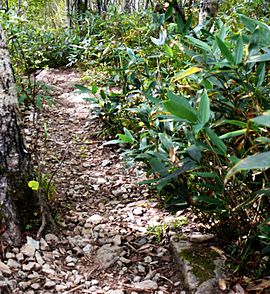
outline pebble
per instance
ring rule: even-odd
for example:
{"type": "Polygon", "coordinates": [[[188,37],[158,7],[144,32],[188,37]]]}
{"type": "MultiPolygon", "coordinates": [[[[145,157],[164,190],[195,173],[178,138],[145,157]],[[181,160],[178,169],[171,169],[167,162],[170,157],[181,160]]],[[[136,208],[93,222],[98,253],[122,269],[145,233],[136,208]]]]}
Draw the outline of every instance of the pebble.
{"type": "Polygon", "coordinates": [[[147,280],[137,283],[135,283],[134,286],[136,289],[145,290],[154,290],[158,289],[158,284],[155,282],[151,280],[147,280]]]}
{"type": "Polygon", "coordinates": [[[45,235],[45,239],[48,244],[55,244],[59,242],[59,240],[57,236],[53,234],[50,233],[50,234],[45,235]]]}
{"type": "Polygon", "coordinates": [[[36,263],[32,262],[30,262],[26,264],[23,264],[22,269],[24,271],[30,271],[35,267],[36,263]]]}
{"type": "Polygon", "coordinates": [[[0,272],[5,274],[9,274],[8,275],[12,273],[8,265],[7,265],[1,261],[0,262],[0,272]]]}
{"type": "Polygon", "coordinates": [[[9,259],[14,259],[15,258],[15,254],[10,252],[7,252],[6,254],[6,258],[9,259]]]}
{"type": "Polygon", "coordinates": [[[103,217],[102,216],[98,214],[95,214],[91,216],[86,220],[86,224],[89,223],[96,225],[101,223],[103,221],[103,217]]]}
{"type": "Polygon", "coordinates": [[[8,259],[7,266],[12,269],[17,269],[21,267],[21,264],[16,261],[17,260],[12,259],[8,259]]]}
{"type": "Polygon", "coordinates": [[[142,215],[144,211],[142,207],[137,207],[133,210],[133,214],[138,216],[142,215]]]}
{"type": "Polygon", "coordinates": [[[31,244],[24,244],[21,249],[21,253],[25,256],[29,257],[33,257],[35,253],[35,249],[36,251],[35,247],[31,244]]]}
{"type": "Polygon", "coordinates": [[[40,248],[42,251],[46,251],[50,249],[48,244],[42,237],[40,240],[40,248]]]}
{"type": "Polygon", "coordinates": [[[56,283],[53,281],[47,279],[45,284],[44,287],[47,288],[52,288],[56,286],[56,283]]]}

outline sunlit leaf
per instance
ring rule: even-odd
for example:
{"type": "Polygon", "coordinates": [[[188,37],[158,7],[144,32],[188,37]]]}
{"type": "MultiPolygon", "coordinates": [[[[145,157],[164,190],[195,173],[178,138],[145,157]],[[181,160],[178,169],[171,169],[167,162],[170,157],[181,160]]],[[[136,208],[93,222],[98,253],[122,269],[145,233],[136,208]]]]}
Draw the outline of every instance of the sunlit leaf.
{"type": "Polygon", "coordinates": [[[172,78],[172,82],[177,81],[191,75],[201,71],[204,69],[194,66],[192,67],[191,67],[179,73],[172,78]]]}
{"type": "Polygon", "coordinates": [[[33,191],[37,191],[39,188],[39,182],[37,181],[31,180],[33,181],[29,181],[28,184],[28,185],[33,191]]]}
{"type": "Polygon", "coordinates": [[[258,125],[267,126],[265,127],[270,127],[270,115],[263,115],[256,117],[251,120],[258,125]]]}
{"type": "Polygon", "coordinates": [[[202,49],[207,52],[211,52],[212,49],[211,48],[208,44],[200,40],[190,36],[186,36],[186,37],[191,43],[197,47],[202,49]]]}
{"type": "Polygon", "coordinates": [[[270,53],[264,53],[266,54],[252,56],[248,58],[250,59],[247,60],[247,63],[254,62],[262,62],[269,61],[270,59],[270,53]]]}
{"type": "Polygon", "coordinates": [[[210,107],[208,95],[206,90],[204,90],[203,95],[202,93],[201,97],[198,110],[198,120],[204,125],[209,121],[210,117],[210,107]]]}
{"type": "Polygon", "coordinates": [[[265,75],[265,62],[260,62],[257,69],[256,76],[256,86],[258,87],[262,85],[264,81],[265,75]]]}
{"type": "Polygon", "coordinates": [[[168,92],[168,97],[170,100],[165,101],[164,104],[165,108],[172,114],[182,119],[187,120],[191,122],[195,122],[197,121],[197,117],[196,113],[194,109],[189,103],[187,99],[185,97],[176,95],[171,92],[168,92]]]}
{"type": "Polygon", "coordinates": [[[260,169],[266,169],[270,167],[270,151],[266,152],[260,153],[250,156],[249,156],[241,160],[229,170],[227,174],[225,179],[225,183],[227,182],[229,178],[230,178],[237,173],[245,170],[260,169]]]}
{"type": "Polygon", "coordinates": [[[221,52],[228,61],[232,64],[235,62],[234,58],[232,54],[228,48],[222,40],[218,37],[216,37],[216,41],[219,48],[221,52]]]}
{"type": "Polygon", "coordinates": [[[242,61],[244,53],[243,46],[243,41],[242,36],[239,36],[236,43],[235,50],[234,58],[235,60],[235,64],[240,64],[242,61]]]}
{"type": "Polygon", "coordinates": [[[166,54],[169,58],[172,58],[174,56],[172,48],[167,44],[164,44],[164,50],[166,54]]]}
{"type": "Polygon", "coordinates": [[[226,139],[239,136],[245,134],[247,130],[248,129],[241,129],[243,130],[238,130],[230,132],[227,133],[221,136],[218,137],[221,139],[226,139]]]}

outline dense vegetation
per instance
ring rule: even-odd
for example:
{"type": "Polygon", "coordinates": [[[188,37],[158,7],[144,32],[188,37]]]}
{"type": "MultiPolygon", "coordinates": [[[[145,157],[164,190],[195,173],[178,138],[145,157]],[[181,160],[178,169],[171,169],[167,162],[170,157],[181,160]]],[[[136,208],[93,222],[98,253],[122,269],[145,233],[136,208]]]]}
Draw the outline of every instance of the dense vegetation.
{"type": "MultiPolygon", "coordinates": [[[[60,2],[57,16],[48,20],[43,17],[53,7],[32,1],[24,14],[17,14],[11,9],[1,14],[1,23],[8,35],[10,50],[17,75],[30,74],[43,67],[76,66],[83,69],[87,87],[78,85],[78,89],[89,94],[89,103],[95,103],[97,113],[104,126],[102,135],[111,140],[107,144],[119,144],[125,149],[124,154],[129,164],[140,163],[150,179],[144,182],[157,189],[161,201],[167,209],[177,210],[191,207],[204,223],[219,236],[228,247],[229,264],[242,273],[255,270],[258,277],[269,270],[270,238],[270,188],[269,184],[270,150],[270,100],[269,73],[270,45],[269,8],[266,1],[224,1],[220,8],[218,18],[209,20],[198,27],[198,8],[186,9],[186,22],[174,11],[172,5],[165,5],[161,12],[150,11],[128,14],[112,7],[103,15],[93,11],[84,11],[83,15],[73,14],[71,27],[64,29],[64,5],[60,2]]],[[[20,102],[37,103],[41,106],[43,97],[27,95],[30,85],[23,86],[18,77],[21,90],[20,102]]]]}

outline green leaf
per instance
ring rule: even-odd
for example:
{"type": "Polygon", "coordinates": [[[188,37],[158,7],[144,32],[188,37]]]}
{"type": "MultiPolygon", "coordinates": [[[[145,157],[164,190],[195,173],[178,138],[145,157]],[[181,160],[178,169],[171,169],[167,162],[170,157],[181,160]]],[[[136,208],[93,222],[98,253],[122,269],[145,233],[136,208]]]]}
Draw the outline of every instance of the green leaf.
{"type": "Polygon", "coordinates": [[[98,87],[95,83],[93,86],[92,84],[91,92],[92,94],[96,94],[98,90],[98,87]]]}
{"type": "Polygon", "coordinates": [[[183,33],[186,34],[187,34],[190,29],[193,19],[193,15],[190,13],[187,20],[186,21],[185,25],[184,23],[183,33]]]}
{"type": "Polygon", "coordinates": [[[134,52],[131,48],[127,48],[127,53],[130,59],[134,62],[136,62],[137,59],[134,52]]]}
{"type": "Polygon", "coordinates": [[[243,58],[244,53],[243,48],[243,41],[242,36],[239,36],[237,40],[235,48],[235,52],[234,56],[235,62],[236,65],[241,63],[243,58]]]}
{"type": "Polygon", "coordinates": [[[208,128],[204,129],[206,130],[206,134],[207,134],[212,144],[217,147],[217,148],[221,154],[225,155],[227,151],[227,147],[226,146],[223,142],[212,129],[208,128]]]}
{"type": "Polygon", "coordinates": [[[172,114],[182,119],[187,120],[191,122],[196,122],[197,120],[197,116],[195,111],[193,107],[191,106],[186,98],[182,96],[179,96],[169,91],[168,93],[168,97],[170,100],[165,101],[164,104],[165,108],[172,114]]]}
{"type": "Polygon", "coordinates": [[[87,94],[91,93],[91,90],[88,88],[84,86],[77,84],[73,85],[79,90],[80,90],[81,93],[87,93],[87,94]]]}
{"type": "Polygon", "coordinates": [[[31,180],[33,181],[29,181],[28,184],[28,185],[33,191],[37,191],[39,188],[39,182],[37,181],[31,180]]]}
{"type": "Polygon", "coordinates": [[[158,173],[163,177],[167,176],[168,174],[168,170],[165,164],[159,160],[155,158],[151,158],[153,159],[149,159],[149,162],[152,168],[152,173],[158,173]]]}
{"type": "Polygon", "coordinates": [[[248,58],[247,63],[256,62],[262,62],[269,61],[270,59],[270,54],[269,52],[261,55],[257,55],[249,57],[249,60],[248,58]]]}
{"type": "Polygon", "coordinates": [[[230,132],[227,133],[221,136],[218,137],[221,139],[226,139],[239,136],[245,134],[247,130],[248,129],[241,129],[243,130],[238,130],[230,132]]]}
{"type": "Polygon", "coordinates": [[[174,56],[173,51],[169,45],[165,43],[164,46],[164,50],[166,54],[169,58],[172,58],[174,56]]]}
{"type": "Polygon", "coordinates": [[[206,178],[210,178],[219,179],[219,178],[218,174],[211,172],[192,172],[191,174],[196,176],[206,178]]]}
{"type": "Polygon", "coordinates": [[[199,106],[198,111],[198,119],[200,122],[200,123],[204,125],[209,121],[210,117],[210,107],[208,95],[206,90],[205,89],[201,97],[199,106]]]}
{"type": "Polygon", "coordinates": [[[209,204],[222,205],[222,201],[221,201],[218,199],[212,197],[200,195],[201,196],[194,196],[193,198],[195,201],[202,202],[209,204]]]}
{"type": "Polygon", "coordinates": [[[253,32],[256,28],[258,26],[269,31],[270,28],[266,24],[252,18],[247,17],[246,15],[240,14],[239,15],[239,16],[241,20],[250,31],[253,32]]]}
{"type": "Polygon", "coordinates": [[[232,54],[228,48],[222,40],[218,37],[216,37],[216,41],[219,48],[221,52],[228,61],[229,63],[234,64],[235,62],[234,58],[232,54]]]}
{"type": "Polygon", "coordinates": [[[270,151],[266,152],[260,153],[250,156],[249,156],[241,160],[229,170],[225,178],[225,183],[227,182],[229,178],[230,178],[237,173],[244,170],[261,169],[266,169],[270,167],[270,151]]]}
{"type": "Polygon", "coordinates": [[[200,162],[200,161],[202,157],[202,155],[200,149],[195,145],[193,145],[189,147],[188,146],[187,151],[188,153],[192,159],[198,162],[200,162]]]}
{"type": "Polygon", "coordinates": [[[256,117],[250,120],[252,121],[258,125],[267,126],[265,127],[270,127],[270,115],[263,115],[256,117]]]}
{"type": "Polygon", "coordinates": [[[207,52],[207,53],[211,52],[212,49],[211,48],[208,44],[200,40],[190,36],[186,36],[186,37],[192,44],[201,49],[207,52]]]}
{"type": "Polygon", "coordinates": [[[246,123],[241,121],[235,120],[228,120],[226,119],[222,121],[225,123],[229,123],[227,124],[235,125],[239,127],[245,128],[247,125],[246,123]]]}
{"type": "Polygon", "coordinates": [[[173,147],[173,143],[169,138],[167,134],[163,133],[159,133],[158,135],[160,140],[162,144],[166,149],[168,151],[170,151],[170,148],[173,147]]]}
{"type": "Polygon", "coordinates": [[[257,69],[256,76],[256,86],[258,87],[262,85],[264,81],[265,75],[265,62],[260,62],[257,69]]]}

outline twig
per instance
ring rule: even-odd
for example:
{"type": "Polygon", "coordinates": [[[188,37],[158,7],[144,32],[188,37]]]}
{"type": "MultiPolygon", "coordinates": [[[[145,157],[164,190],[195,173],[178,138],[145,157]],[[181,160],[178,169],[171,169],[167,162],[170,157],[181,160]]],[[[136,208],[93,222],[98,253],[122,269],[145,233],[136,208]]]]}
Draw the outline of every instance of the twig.
{"type": "Polygon", "coordinates": [[[64,292],[64,294],[72,293],[73,292],[83,287],[85,285],[83,284],[80,285],[68,291],[64,292]]]}

